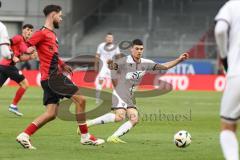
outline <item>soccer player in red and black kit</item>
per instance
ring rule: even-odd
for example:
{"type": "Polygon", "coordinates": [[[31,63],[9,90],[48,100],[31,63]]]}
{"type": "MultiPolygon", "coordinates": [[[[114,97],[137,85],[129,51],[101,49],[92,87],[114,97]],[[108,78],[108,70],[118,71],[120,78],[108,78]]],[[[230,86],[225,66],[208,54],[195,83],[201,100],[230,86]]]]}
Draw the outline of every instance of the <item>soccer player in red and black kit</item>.
{"type": "MultiPolygon", "coordinates": [[[[59,48],[56,35],[53,30],[59,28],[59,25],[62,20],[62,10],[60,6],[56,5],[49,5],[44,8],[43,12],[46,17],[45,24],[40,30],[34,33],[32,37],[28,40],[29,46],[36,46],[37,51],[40,62],[41,84],[44,92],[43,99],[43,103],[46,107],[46,111],[41,115],[34,120],[22,133],[18,135],[16,140],[26,149],[37,149],[33,147],[30,141],[30,137],[41,127],[52,120],[56,118],[58,112],[59,102],[63,97],[70,98],[75,103],[76,107],[76,114],[79,115],[85,111],[85,100],[84,96],[79,93],[79,88],[73,84],[73,82],[65,76],[63,74],[64,72],[68,73],[72,73],[72,68],[64,63],[59,57],[58,48],[59,48]],[[61,81],[63,85],[59,86],[65,91],[68,93],[60,93],[53,89],[50,84],[51,76],[61,81]]],[[[81,132],[81,143],[91,145],[98,145],[104,143],[104,140],[95,138],[94,136],[88,133],[88,128],[85,121],[85,118],[80,118],[76,115],[79,128],[81,132]]]]}
{"type": "Polygon", "coordinates": [[[15,61],[12,59],[8,59],[4,58],[0,60],[0,88],[4,84],[7,79],[9,78],[13,80],[18,83],[20,87],[17,91],[11,105],[10,105],[8,110],[13,113],[19,116],[20,116],[24,115],[19,111],[17,106],[18,104],[25,92],[28,87],[28,82],[26,78],[22,74],[15,66],[15,62],[22,61],[27,61],[36,58],[36,53],[32,54],[25,54],[25,52],[34,52],[34,48],[29,48],[29,51],[27,48],[25,43],[31,36],[33,32],[33,26],[30,24],[25,24],[22,28],[22,33],[21,35],[17,35],[10,39],[10,48],[12,49],[14,58],[19,60],[15,61]]]}

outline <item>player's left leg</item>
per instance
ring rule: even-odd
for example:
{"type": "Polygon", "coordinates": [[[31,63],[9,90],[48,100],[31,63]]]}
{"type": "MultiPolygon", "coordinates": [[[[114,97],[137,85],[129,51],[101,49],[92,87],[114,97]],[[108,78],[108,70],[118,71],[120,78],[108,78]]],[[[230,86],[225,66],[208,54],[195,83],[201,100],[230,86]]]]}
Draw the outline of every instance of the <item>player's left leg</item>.
{"type": "Polygon", "coordinates": [[[138,112],[136,108],[134,107],[129,107],[127,110],[127,116],[129,120],[123,124],[115,131],[113,135],[109,137],[107,141],[109,142],[120,143],[127,143],[123,141],[118,138],[124,135],[130,131],[138,122],[138,112]],[[116,139],[119,139],[117,142],[116,139]]]}
{"type": "Polygon", "coordinates": [[[78,92],[71,97],[71,98],[75,104],[76,108],[76,118],[80,132],[81,132],[81,143],[87,145],[100,145],[104,143],[105,141],[102,139],[96,138],[91,134],[88,131],[88,127],[86,123],[86,118],[85,111],[86,101],[84,96],[79,93],[79,90],[78,92]]]}
{"type": "Polygon", "coordinates": [[[220,138],[220,142],[225,159],[230,160],[239,160],[239,147],[238,140],[236,134],[237,125],[237,121],[240,117],[240,86],[238,85],[240,80],[240,77],[227,77],[226,80],[226,86],[223,95],[221,105],[221,109],[220,113],[221,117],[221,127],[220,138]]]}
{"type": "Polygon", "coordinates": [[[221,122],[220,142],[221,146],[224,154],[224,156],[226,159],[227,160],[239,160],[239,156],[238,152],[239,148],[238,141],[236,134],[237,124],[235,123],[230,123],[223,120],[221,122]]]}
{"type": "Polygon", "coordinates": [[[20,112],[19,113],[18,107],[19,106],[17,106],[19,102],[22,98],[25,92],[29,86],[29,84],[26,78],[25,79],[20,82],[19,81],[19,86],[20,86],[18,90],[17,90],[14,98],[13,99],[12,103],[9,107],[9,111],[14,113],[19,116],[20,116],[24,115],[20,112]]]}

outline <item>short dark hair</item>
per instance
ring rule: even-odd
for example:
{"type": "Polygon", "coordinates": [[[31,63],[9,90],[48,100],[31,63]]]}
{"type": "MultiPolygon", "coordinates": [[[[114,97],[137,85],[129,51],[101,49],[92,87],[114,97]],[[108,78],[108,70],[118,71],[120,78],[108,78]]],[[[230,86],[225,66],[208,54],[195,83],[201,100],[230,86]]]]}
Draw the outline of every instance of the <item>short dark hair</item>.
{"type": "Polygon", "coordinates": [[[113,33],[111,32],[109,32],[105,35],[113,35],[113,33]]]}
{"type": "Polygon", "coordinates": [[[0,2],[0,9],[2,4],[0,0],[0,2]]]}
{"type": "Polygon", "coordinates": [[[138,39],[134,39],[132,42],[132,46],[137,45],[143,45],[143,44],[142,40],[138,39]]]}
{"type": "Polygon", "coordinates": [[[47,16],[51,13],[54,12],[60,12],[62,10],[61,6],[57,5],[47,5],[43,10],[44,15],[47,16]]]}
{"type": "Polygon", "coordinates": [[[24,24],[22,28],[23,29],[28,28],[33,29],[35,27],[31,24],[24,24]]]}

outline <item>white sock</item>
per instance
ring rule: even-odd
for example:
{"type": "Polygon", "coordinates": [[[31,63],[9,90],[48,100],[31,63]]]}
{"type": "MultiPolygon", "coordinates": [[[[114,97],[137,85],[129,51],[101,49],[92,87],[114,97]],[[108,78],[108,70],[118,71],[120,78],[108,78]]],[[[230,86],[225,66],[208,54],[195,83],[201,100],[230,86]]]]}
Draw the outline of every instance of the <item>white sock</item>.
{"type": "Polygon", "coordinates": [[[88,138],[90,135],[91,134],[87,133],[85,134],[81,134],[81,138],[84,139],[88,138]]]}
{"type": "Polygon", "coordinates": [[[96,118],[92,120],[88,121],[88,126],[96,125],[100,124],[104,124],[112,122],[115,122],[115,114],[113,113],[108,113],[104,115],[96,118]]]}
{"type": "Polygon", "coordinates": [[[17,106],[13,104],[9,105],[14,108],[17,108],[17,106]]]}
{"type": "Polygon", "coordinates": [[[239,160],[238,150],[239,152],[238,145],[238,141],[236,136],[234,132],[229,130],[225,130],[220,133],[220,141],[222,149],[223,150],[224,156],[226,159],[227,160],[239,160]]]}
{"type": "Polygon", "coordinates": [[[113,135],[113,136],[118,137],[122,136],[128,132],[133,126],[131,122],[129,121],[126,122],[120,126],[117,130],[113,135]]]}
{"type": "Polygon", "coordinates": [[[97,101],[99,101],[101,93],[102,87],[102,85],[97,82],[96,87],[96,97],[97,101]]]}

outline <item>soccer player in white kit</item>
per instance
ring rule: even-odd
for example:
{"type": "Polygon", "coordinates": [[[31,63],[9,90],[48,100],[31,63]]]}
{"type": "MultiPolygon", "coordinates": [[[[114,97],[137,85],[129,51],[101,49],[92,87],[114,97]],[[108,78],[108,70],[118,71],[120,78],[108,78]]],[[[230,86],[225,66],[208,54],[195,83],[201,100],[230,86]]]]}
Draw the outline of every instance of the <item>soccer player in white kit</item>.
{"type": "Polygon", "coordinates": [[[215,31],[215,36],[220,55],[226,70],[227,70],[226,79],[226,86],[222,97],[220,113],[221,119],[221,123],[220,142],[225,159],[230,160],[239,160],[239,147],[237,138],[236,134],[237,126],[237,121],[240,117],[240,0],[231,0],[227,2],[220,10],[215,18],[216,22],[215,31]]]}
{"type": "MultiPolygon", "coordinates": [[[[3,57],[7,59],[12,59],[13,57],[12,57],[13,55],[12,51],[10,49],[10,42],[6,26],[0,21],[0,52],[3,57]]],[[[18,61],[18,58],[16,57],[14,57],[15,59],[13,60],[18,61]]],[[[0,8],[1,6],[1,0],[0,2],[0,8]]]]}
{"type": "Polygon", "coordinates": [[[103,86],[104,80],[107,81],[107,79],[111,80],[111,72],[108,67],[107,62],[107,60],[117,58],[121,55],[119,47],[115,44],[114,43],[114,37],[112,33],[107,33],[105,38],[105,42],[100,43],[98,46],[96,54],[95,65],[95,71],[99,72],[98,73],[95,83],[96,85],[96,103],[99,103],[100,99],[100,94],[103,86]]]}
{"type": "Polygon", "coordinates": [[[172,61],[162,64],[158,64],[148,59],[141,58],[144,50],[143,42],[138,39],[132,40],[131,51],[131,55],[126,56],[116,60],[117,61],[109,60],[108,63],[109,67],[112,71],[112,79],[114,83],[114,88],[112,102],[112,108],[114,111],[114,113],[108,113],[102,116],[92,120],[86,122],[89,126],[108,123],[113,122],[117,122],[124,121],[126,117],[128,120],[117,129],[107,140],[108,142],[117,143],[127,143],[122,140],[119,137],[125,134],[134,126],[138,123],[138,111],[135,103],[134,92],[134,88],[140,83],[142,78],[146,72],[156,70],[166,70],[175,66],[185,60],[189,58],[188,53],[183,53],[176,59],[172,61]]]}

